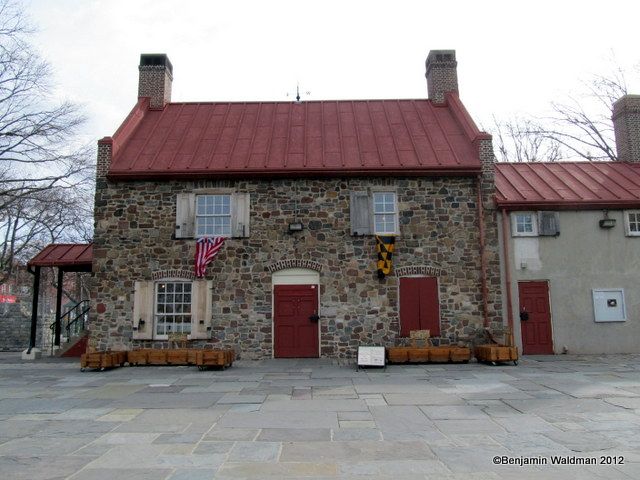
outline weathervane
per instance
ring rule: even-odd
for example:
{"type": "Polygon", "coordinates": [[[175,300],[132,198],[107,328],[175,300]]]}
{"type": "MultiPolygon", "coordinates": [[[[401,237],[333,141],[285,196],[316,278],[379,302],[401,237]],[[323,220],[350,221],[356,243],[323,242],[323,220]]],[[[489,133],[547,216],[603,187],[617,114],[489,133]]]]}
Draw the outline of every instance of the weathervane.
{"type": "MultiPolygon", "coordinates": [[[[296,88],[296,102],[300,102],[301,100],[301,98],[299,88],[299,84],[297,81],[296,88]]],[[[305,93],[304,91],[304,95],[308,96],[312,93],[310,91],[306,91],[305,93]]],[[[290,92],[286,94],[287,97],[290,96],[290,92]]]]}

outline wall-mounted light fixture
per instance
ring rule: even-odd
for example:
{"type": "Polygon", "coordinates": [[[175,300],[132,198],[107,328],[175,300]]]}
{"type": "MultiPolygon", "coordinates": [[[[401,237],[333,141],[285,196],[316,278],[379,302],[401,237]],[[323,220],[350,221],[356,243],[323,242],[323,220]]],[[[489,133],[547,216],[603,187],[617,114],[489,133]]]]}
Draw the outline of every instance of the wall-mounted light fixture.
{"type": "Polygon", "coordinates": [[[289,223],[288,229],[289,233],[299,232],[303,230],[303,224],[300,222],[291,222],[293,223],[289,223]]]}
{"type": "Polygon", "coordinates": [[[616,219],[610,218],[609,218],[607,209],[603,211],[603,213],[604,218],[600,220],[599,219],[599,224],[600,228],[605,229],[609,229],[615,227],[616,223],[616,219]]]}

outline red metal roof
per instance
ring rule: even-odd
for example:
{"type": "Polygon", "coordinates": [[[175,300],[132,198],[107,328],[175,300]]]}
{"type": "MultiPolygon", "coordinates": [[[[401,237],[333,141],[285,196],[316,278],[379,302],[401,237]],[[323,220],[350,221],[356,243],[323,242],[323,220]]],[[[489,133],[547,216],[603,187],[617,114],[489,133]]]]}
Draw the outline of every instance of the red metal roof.
{"type": "Polygon", "coordinates": [[[87,271],[91,271],[92,259],[92,243],[87,244],[50,244],[28,262],[27,266],[52,267],[59,267],[77,270],[87,271]]]}
{"type": "Polygon", "coordinates": [[[522,163],[497,163],[495,175],[497,205],[503,207],[517,209],[538,207],[554,209],[569,208],[573,209],[588,208],[631,208],[640,206],[640,164],[621,162],[524,162],[522,163]]]}
{"type": "Polygon", "coordinates": [[[169,103],[161,110],[149,110],[147,98],[142,98],[113,137],[101,140],[113,144],[113,156],[108,175],[112,179],[248,176],[354,175],[391,174],[470,174],[480,172],[481,166],[474,140],[485,135],[478,130],[456,95],[448,94],[446,104],[437,105],[428,100],[382,100],[237,103],[169,103]]]}

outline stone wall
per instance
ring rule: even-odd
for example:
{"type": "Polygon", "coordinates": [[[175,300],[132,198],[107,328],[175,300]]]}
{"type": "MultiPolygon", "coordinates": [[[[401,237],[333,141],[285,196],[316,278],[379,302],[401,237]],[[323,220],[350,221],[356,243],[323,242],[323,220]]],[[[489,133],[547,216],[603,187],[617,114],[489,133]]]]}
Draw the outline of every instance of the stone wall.
{"type": "MultiPolygon", "coordinates": [[[[30,315],[23,311],[20,303],[6,304],[0,304],[0,351],[21,351],[25,349],[29,346],[29,342],[31,321],[30,315]]],[[[40,347],[42,340],[42,335],[41,326],[39,323],[37,334],[36,345],[40,347]]]]}
{"type": "MultiPolygon", "coordinates": [[[[393,261],[400,272],[435,272],[439,278],[442,343],[456,341],[461,337],[474,337],[483,325],[483,309],[476,178],[367,178],[178,182],[132,182],[110,183],[98,177],[96,198],[94,256],[95,287],[92,300],[91,348],[125,348],[162,342],[131,341],[134,281],[152,280],[155,272],[172,269],[192,270],[195,240],[174,240],[176,194],[200,188],[230,188],[251,194],[251,237],[230,239],[208,268],[206,278],[213,281],[213,338],[203,343],[236,347],[243,358],[272,357],[272,316],[271,275],[275,264],[292,260],[310,261],[320,265],[321,357],[352,357],[359,344],[394,344],[399,331],[398,278],[394,273],[380,281],[376,275],[375,241],[373,236],[351,237],[349,207],[350,191],[383,188],[397,192],[400,229],[393,261]],[[305,224],[304,232],[289,234],[287,228],[297,209],[297,218],[305,224]]],[[[488,211],[486,229],[492,243],[488,246],[489,274],[489,319],[500,320],[500,282],[497,258],[497,229],[494,212],[488,211]]]]}

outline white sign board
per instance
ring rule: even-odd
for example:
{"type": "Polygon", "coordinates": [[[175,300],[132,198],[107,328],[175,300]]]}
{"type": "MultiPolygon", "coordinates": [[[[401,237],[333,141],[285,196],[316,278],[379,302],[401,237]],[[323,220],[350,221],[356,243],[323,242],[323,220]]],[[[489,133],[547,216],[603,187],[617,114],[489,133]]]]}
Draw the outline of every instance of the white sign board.
{"type": "Polygon", "coordinates": [[[363,366],[378,366],[385,367],[385,348],[378,346],[358,346],[358,357],[357,361],[358,367],[363,366]]]}

